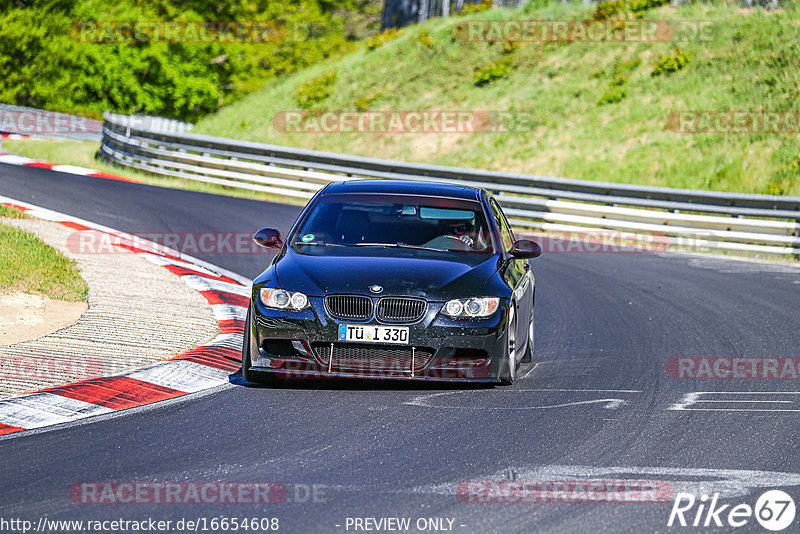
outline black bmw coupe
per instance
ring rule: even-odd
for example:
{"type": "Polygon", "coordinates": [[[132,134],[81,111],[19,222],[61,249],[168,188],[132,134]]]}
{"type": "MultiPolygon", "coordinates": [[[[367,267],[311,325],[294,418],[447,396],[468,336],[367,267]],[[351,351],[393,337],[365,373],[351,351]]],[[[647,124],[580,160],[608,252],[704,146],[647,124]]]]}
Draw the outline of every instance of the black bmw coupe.
{"type": "Polygon", "coordinates": [[[534,279],[528,260],[541,255],[541,247],[533,241],[516,240],[498,202],[485,190],[439,183],[380,180],[363,180],[333,183],[320,190],[305,207],[284,241],[276,229],[261,229],[253,238],[261,246],[279,249],[268,268],[254,280],[247,317],[242,355],[243,377],[252,382],[294,378],[356,378],[513,383],[520,364],[532,361],[534,326],[534,279]]]}

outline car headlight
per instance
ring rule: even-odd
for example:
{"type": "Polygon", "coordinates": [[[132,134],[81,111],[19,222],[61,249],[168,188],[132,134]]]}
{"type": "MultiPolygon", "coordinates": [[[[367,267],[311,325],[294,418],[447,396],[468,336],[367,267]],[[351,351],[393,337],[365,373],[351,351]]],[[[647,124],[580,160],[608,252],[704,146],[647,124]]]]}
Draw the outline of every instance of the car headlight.
{"type": "Polygon", "coordinates": [[[455,318],[488,317],[495,313],[499,306],[499,298],[493,297],[477,297],[465,299],[456,299],[448,301],[442,308],[442,313],[447,316],[455,318]]]}
{"type": "Polygon", "coordinates": [[[293,292],[275,288],[262,288],[259,292],[260,299],[263,305],[269,308],[285,310],[301,311],[309,307],[309,301],[305,294],[298,292],[293,292]]]}

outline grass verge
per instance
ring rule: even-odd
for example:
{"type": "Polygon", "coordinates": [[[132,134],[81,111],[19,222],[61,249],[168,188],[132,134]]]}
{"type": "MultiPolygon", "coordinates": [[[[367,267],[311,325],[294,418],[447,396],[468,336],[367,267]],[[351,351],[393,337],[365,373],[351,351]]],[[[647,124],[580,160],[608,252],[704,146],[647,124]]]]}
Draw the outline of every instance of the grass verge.
{"type": "MultiPolygon", "coordinates": [[[[88,285],[81,276],[74,262],[30,233],[10,226],[0,224],[0,291],[6,292],[19,291],[41,294],[49,298],[73,302],[88,301],[88,285]]],[[[0,215],[5,216],[10,208],[0,209],[0,215]]]]}
{"type": "Polygon", "coordinates": [[[0,204],[0,217],[10,218],[17,219],[30,218],[27,216],[23,212],[13,208],[0,204]]]}

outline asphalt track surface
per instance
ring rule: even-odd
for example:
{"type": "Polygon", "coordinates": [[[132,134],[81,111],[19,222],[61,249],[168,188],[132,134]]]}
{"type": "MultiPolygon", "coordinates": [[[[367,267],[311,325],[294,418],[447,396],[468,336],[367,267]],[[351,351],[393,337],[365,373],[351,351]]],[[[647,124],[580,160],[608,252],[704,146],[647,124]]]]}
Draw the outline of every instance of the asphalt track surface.
{"type": "MultiPolygon", "coordinates": [[[[535,366],[522,369],[523,378],[512,388],[467,388],[401,384],[326,382],[295,384],[283,388],[249,387],[233,376],[231,384],[207,393],[27,435],[0,440],[0,518],[89,520],[140,519],[174,520],[221,517],[280,518],[280,532],[356,532],[347,518],[411,517],[413,533],[418,518],[449,518],[454,532],[665,532],[673,502],[466,503],[454,493],[460,483],[494,478],[521,481],[654,479],[679,488],[721,492],[721,504],[754,503],[763,490],[782,488],[796,500],[800,497],[800,401],[795,380],[675,380],[664,371],[670,358],[689,356],[797,357],[800,320],[800,276],[797,269],[683,254],[629,253],[551,253],[533,261],[537,289],[535,366]],[[288,489],[287,499],[279,504],[75,504],[67,493],[75,483],[102,482],[277,482],[288,489]],[[304,499],[306,488],[319,484],[317,498],[304,499]],[[684,396],[699,392],[691,403],[684,396]]],[[[265,225],[287,230],[300,209],[296,207],[64,174],[41,169],[0,165],[0,194],[129,232],[252,232],[265,225]]],[[[265,268],[269,256],[250,254],[197,256],[250,278],[265,268]]],[[[737,531],[764,532],[754,518],[737,531]]],[[[673,527],[690,532],[710,529],[673,527]]],[[[685,516],[692,521],[696,507],[685,516]]]]}

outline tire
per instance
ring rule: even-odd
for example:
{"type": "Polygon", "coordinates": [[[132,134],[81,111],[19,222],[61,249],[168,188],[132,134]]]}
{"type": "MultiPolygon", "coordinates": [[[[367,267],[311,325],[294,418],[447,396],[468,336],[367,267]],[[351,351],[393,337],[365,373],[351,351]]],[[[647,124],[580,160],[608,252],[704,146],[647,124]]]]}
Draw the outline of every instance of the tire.
{"type": "Polygon", "coordinates": [[[513,385],[516,375],[515,348],[514,332],[516,327],[515,322],[515,315],[514,306],[509,307],[509,317],[507,329],[505,357],[501,367],[500,377],[501,385],[508,386],[513,385]]]}
{"type": "Polygon", "coordinates": [[[246,316],[243,340],[242,357],[242,375],[243,379],[249,382],[258,382],[255,372],[250,370],[251,363],[250,352],[251,320],[251,312],[248,306],[248,311],[246,316]]]}
{"type": "Polygon", "coordinates": [[[250,370],[251,363],[250,350],[251,320],[251,310],[248,308],[245,324],[244,336],[242,352],[242,376],[245,381],[257,384],[276,386],[283,385],[285,381],[268,373],[261,373],[257,371],[250,370]]]}
{"type": "Polygon", "coordinates": [[[532,306],[531,311],[530,323],[528,331],[528,341],[526,350],[520,363],[530,363],[533,361],[534,345],[534,310],[532,306]]]}

